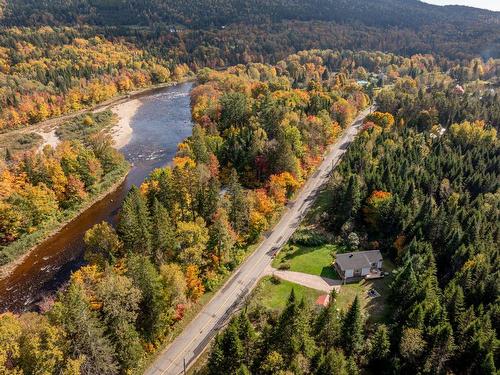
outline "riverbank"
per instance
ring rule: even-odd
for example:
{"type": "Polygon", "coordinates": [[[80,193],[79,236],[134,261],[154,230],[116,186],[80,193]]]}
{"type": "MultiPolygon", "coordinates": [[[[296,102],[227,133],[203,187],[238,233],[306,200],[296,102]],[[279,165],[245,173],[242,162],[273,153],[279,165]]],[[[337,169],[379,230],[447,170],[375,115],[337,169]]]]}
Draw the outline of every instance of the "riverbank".
{"type": "Polygon", "coordinates": [[[119,150],[128,144],[132,138],[133,130],[131,126],[131,122],[134,116],[137,112],[141,105],[140,99],[134,99],[120,104],[112,106],[111,111],[118,117],[118,121],[113,127],[110,134],[113,138],[115,148],[119,150]]]}
{"type": "Polygon", "coordinates": [[[122,166],[105,176],[96,189],[96,193],[86,200],[77,208],[66,211],[60,219],[48,224],[44,227],[31,234],[25,236],[13,243],[2,248],[2,262],[7,259],[6,263],[0,266],[0,280],[7,278],[38,246],[44,242],[49,240],[85,211],[111,194],[121,186],[125,180],[130,169],[130,164],[125,161],[122,166]]]}
{"type": "MultiPolygon", "coordinates": [[[[131,139],[133,131],[131,123],[141,104],[140,98],[159,90],[192,80],[190,77],[176,82],[171,82],[135,91],[127,95],[123,95],[88,109],[45,121],[28,128],[15,130],[0,134],[0,138],[14,138],[20,134],[35,133],[42,135],[38,149],[42,149],[45,144],[56,146],[59,140],[55,134],[56,129],[65,122],[75,117],[86,113],[103,111],[109,109],[118,117],[118,121],[109,131],[115,142],[115,148],[120,149],[127,145],[131,139]]],[[[66,226],[75,220],[85,211],[117,190],[125,180],[130,169],[130,165],[126,163],[121,167],[105,176],[93,195],[77,208],[65,212],[57,219],[47,224],[42,228],[33,233],[26,235],[14,242],[2,248],[0,252],[0,280],[4,280],[39,246],[46,241],[48,241],[57,234],[66,226]]]]}
{"type": "MultiPolygon", "coordinates": [[[[177,81],[173,81],[166,83],[159,84],[122,94],[91,107],[60,116],[51,118],[29,126],[15,129],[5,129],[0,132],[0,144],[4,143],[9,144],[4,140],[13,139],[23,135],[34,133],[42,137],[42,143],[38,145],[41,149],[47,140],[47,136],[59,126],[63,123],[83,114],[102,111],[138,99],[143,96],[146,96],[156,91],[183,83],[193,81],[196,77],[188,76],[177,81]]],[[[50,137],[48,140],[51,141],[50,137]]]]}

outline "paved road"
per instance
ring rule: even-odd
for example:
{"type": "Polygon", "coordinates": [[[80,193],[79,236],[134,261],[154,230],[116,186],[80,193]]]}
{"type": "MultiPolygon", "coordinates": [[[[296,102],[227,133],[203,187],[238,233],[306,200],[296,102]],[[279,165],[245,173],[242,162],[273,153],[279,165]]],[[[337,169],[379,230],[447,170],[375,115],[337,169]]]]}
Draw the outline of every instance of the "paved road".
{"type": "Polygon", "coordinates": [[[289,238],[299,225],[304,215],[312,204],[322,185],[328,180],[330,173],[358,132],[363,119],[369,112],[368,109],[359,115],[352,125],[344,132],[342,137],[330,149],[323,162],[302,188],[295,201],[289,203],[286,211],[279,222],[253,254],[236,270],[234,274],[175,340],[162,352],[151,366],[144,374],[149,375],[177,375],[183,373],[184,363],[188,369],[210,342],[220,328],[224,326],[231,314],[235,312],[251,291],[272,261],[272,256],[289,238]]]}

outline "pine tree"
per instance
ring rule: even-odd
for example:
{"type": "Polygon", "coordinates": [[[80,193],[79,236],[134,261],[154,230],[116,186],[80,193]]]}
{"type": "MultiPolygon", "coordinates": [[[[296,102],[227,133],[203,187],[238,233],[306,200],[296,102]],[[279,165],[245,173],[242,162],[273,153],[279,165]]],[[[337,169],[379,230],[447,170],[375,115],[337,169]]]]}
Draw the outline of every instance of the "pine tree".
{"type": "Polygon", "coordinates": [[[359,210],[361,206],[361,194],[359,184],[359,178],[355,175],[351,175],[349,181],[348,185],[346,189],[345,202],[345,213],[348,218],[356,218],[359,210]]]}
{"type": "Polygon", "coordinates": [[[371,341],[371,347],[370,356],[372,368],[376,371],[383,371],[386,367],[387,364],[385,362],[388,358],[390,354],[390,345],[388,329],[386,325],[382,324],[378,325],[374,335],[371,341]]]}
{"type": "Polygon", "coordinates": [[[155,197],[151,211],[151,240],[154,260],[157,265],[160,265],[173,256],[175,252],[176,243],[175,238],[175,231],[168,212],[155,197]]]}
{"type": "Polygon", "coordinates": [[[85,294],[82,287],[73,281],[66,291],[62,293],[50,313],[50,317],[53,322],[61,326],[65,332],[68,342],[68,354],[73,358],[85,357],[84,361],[81,367],[81,373],[88,375],[98,374],[109,375],[118,373],[118,366],[114,355],[115,350],[108,337],[105,336],[104,327],[97,318],[86,299],[85,294]]]}
{"type": "Polygon", "coordinates": [[[340,336],[341,321],[341,317],[335,302],[336,296],[335,290],[333,290],[330,297],[330,303],[327,308],[323,309],[318,316],[316,323],[316,333],[317,341],[325,350],[327,352],[338,344],[340,336]]]}
{"type": "Polygon", "coordinates": [[[358,296],[356,296],[345,316],[342,323],[341,334],[341,339],[343,343],[343,347],[348,355],[353,355],[360,353],[363,345],[363,322],[361,314],[361,307],[358,296]]]}
{"type": "Polygon", "coordinates": [[[209,160],[209,154],[206,143],[205,135],[205,131],[200,125],[196,124],[197,125],[193,126],[192,135],[190,138],[191,144],[195,158],[196,162],[199,163],[207,164],[209,160]]]}
{"type": "Polygon", "coordinates": [[[281,314],[273,331],[271,341],[271,347],[282,355],[288,365],[297,354],[301,353],[307,358],[312,358],[315,350],[315,344],[311,334],[311,323],[308,309],[303,301],[297,303],[293,288],[288,300],[287,305],[281,314]]]}
{"type": "Polygon", "coordinates": [[[209,359],[208,368],[210,374],[216,375],[225,373],[230,374],[234,373],[241,365],[244,358],[244,349],[238,333],[238,325],[236,319],[233,319],[224,332],[216,337],[212,353],[209,359]]]}
{"type": "Polygon", "coordinates": [[[329,350],[325,356],[320,360],[320,363],[316,372],[317,375],[351,375],[348,371],[348,364],[346,359],[344,355],[340,350],[334,348],[329,350]]]}
{"type": "Polygon", "coordinates": [[[237,317],[236,322],[238,331],[238,335],[243,345],[244,349],[244,362],[246,366],[250,366],[251,364],[254,353],[254,347],[255,343],[256,335],[254,328],[251,323],[247,315],[243,312],[237,317]]]}
{"type": "Polygon", "coordinates": [[[132,186],[125,199],[120,213],[120,217],[118,227],[118,232],[124,243],[125,249],[131,252],[145,255],[149,255],[151,251],[151,225],[147,206],[145,200],[136,186],[132,186]]]}
{"type": "Polygon", "coordinates": [[[249,210],[248,201],[244,191],[239,181],[237,172],[233,169],[231,173],[228,189],[230,205],[229,214],[229,219],[232,227],[240,234],[245,232],[248,227],[249,217],[249,210]]]}
{"type": "Polygon", "coordinates": [[[137,319],[138,327],[144,338],[150,342],[154,342],[156,339],[160,338],[167,332],[172,316],[172,307],[169,303],[170,299],[168,294],[164,287],[162,279],[159,273],[149,259],[143,256],[131,256],[127,261],[127,275],[132,279],[134,287],[141,291],[141,299],[139,304],[140,310],[139,318],[137,319]]]}

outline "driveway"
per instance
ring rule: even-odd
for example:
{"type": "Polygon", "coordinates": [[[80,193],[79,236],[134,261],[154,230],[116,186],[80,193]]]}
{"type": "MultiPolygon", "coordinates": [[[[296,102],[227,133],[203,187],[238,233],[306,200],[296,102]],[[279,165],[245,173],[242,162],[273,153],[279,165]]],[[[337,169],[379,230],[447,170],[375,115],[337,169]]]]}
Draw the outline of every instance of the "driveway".
{"type": "Polygon", "coordinates": [[[295,283],[303,286],[322,291],[329,293],[334,289],[339,293],[342,282],[341,280],[335,280],[315,275],[298,272],[282,270],[278,270],[271,267],[267,268],[267,274],[276,276],[281,279],[295,283]]]}

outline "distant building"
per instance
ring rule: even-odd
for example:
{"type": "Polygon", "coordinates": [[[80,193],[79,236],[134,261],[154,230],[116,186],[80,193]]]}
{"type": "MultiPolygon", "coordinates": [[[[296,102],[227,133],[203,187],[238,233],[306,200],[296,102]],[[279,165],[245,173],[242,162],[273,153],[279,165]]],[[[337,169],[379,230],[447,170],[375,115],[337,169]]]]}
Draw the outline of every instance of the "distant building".
{"type": "Polygon", "coordinates": [[[371,250],[369,251],[360,251],[341,254],[336,255],[334,266],[340,277],[344,280],[351,278],[363,277],[368,278],[373,278],[382,277],[382,272],[383,258],[379,250],[371,250]]]}
{"type": "Polygon", "coordinates": [[[460,85],[457,84],[454,89],[453,91],[457,94],[462,95],[465,93],[465,89],[460,85]]]}

